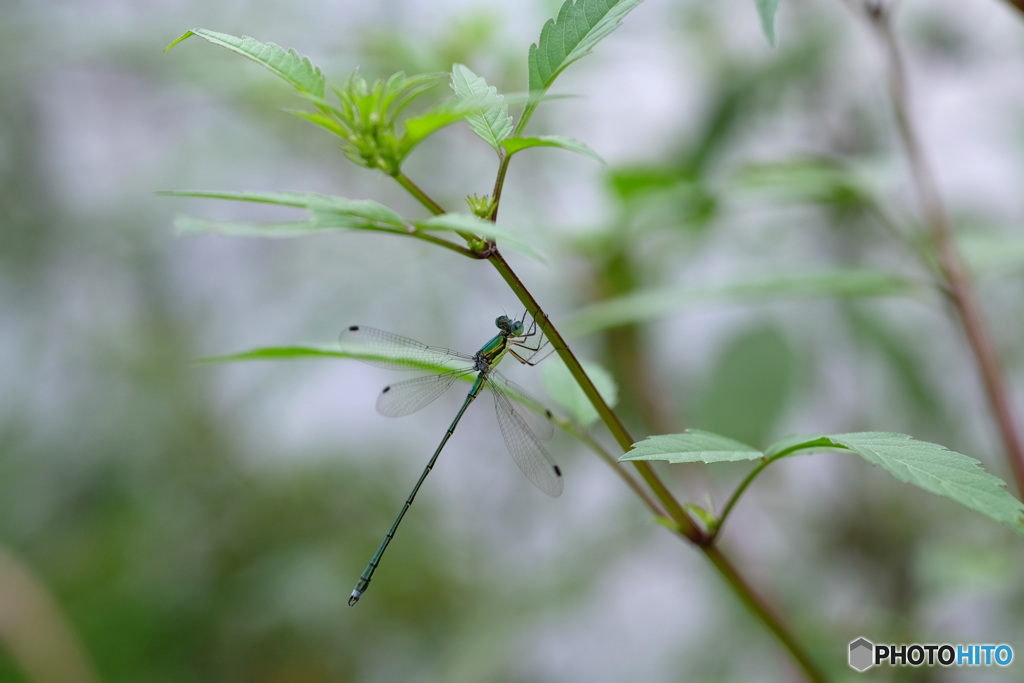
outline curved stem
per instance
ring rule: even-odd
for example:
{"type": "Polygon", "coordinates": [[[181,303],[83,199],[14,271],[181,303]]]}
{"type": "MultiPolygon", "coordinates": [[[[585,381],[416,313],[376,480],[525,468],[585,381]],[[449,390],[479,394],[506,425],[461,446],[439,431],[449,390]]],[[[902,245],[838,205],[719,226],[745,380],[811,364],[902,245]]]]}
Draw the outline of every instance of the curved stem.
{"type": "Polygon", "coordinates": [[[717,537],[727,517],[746,489],[761,472],[769,465],[782,456],[775,456],[775,457],[762,459],[761,463],[748,474],[734,492],[723,509],[721,514],[717,518],[709,530],[709,534],[712,539],[717,537]]]}
{"type": "Polygon", "coordinates": [[[991,332],[985,319],[966,265],[953,237],[950,223],[938,191],[937,185],[910,114],[904,61],[892,27],[890,13],[879,5],[868,5],[867,14],[883,43],[891,69],[890,89],[899,133],[904,145],[912,177],[938,263],[940,272],[948,288],[948,293],[976,360],[981,380],[1003,441],[1019,492],[1024,492],[1024,442],[1017,424],[1005,376],[991,332]]]}
{"type": "Polygon", "coordinates": [[[406,234],[453,251],[461,255],[476,259],[482,259],[487,257],[483,254],[473,251],[467,248],[422,231],[418,231],[413,233],[402,233],[395,231],[396,234],[406,234]]]}

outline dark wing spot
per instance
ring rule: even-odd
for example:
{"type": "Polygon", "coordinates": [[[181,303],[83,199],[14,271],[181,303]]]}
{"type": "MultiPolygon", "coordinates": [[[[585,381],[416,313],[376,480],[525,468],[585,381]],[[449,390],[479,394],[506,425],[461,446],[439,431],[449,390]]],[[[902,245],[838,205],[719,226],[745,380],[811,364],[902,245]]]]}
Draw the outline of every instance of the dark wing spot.
{"type": "Polygon", "coordinates": [[[562,475],[560,469],[556,464],[554,467],[554,470],[557,476],[561,477],[562,475]]]}
{"type": "Polygon", "coordinates": [[[545,417],[549,419],[553,419],[553,415],[552,413],[549,409],[545,409],[545,417]]]}
{"type": "Polygon", "coordinates": [[[359,326],[357,325],[353,325],[348,328],[349,331],[357,331],[359,330],[359,326]]]}
{"type": "Polygon", "coordinates": [[[383,387],[382,393],[387,393],[391,388],[391,386],[390,385],[383,387]]]}

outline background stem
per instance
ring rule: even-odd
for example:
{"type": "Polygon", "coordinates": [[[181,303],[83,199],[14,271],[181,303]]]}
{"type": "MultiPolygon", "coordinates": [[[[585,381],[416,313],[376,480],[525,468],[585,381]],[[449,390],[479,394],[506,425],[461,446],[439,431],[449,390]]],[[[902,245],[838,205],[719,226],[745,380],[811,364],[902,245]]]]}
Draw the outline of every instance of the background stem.
{"type": "Polygon", "coordinates": [[[889,62],[891,94],[899,133],[905,148],[912,177],[938,263],[940,273],[946,281],[950,298],[976,360],[979,373],[1014,475],[1019,493],[1024,493],[1024,444],[1015,417],[1003,369],[992,337],[963,258],[957,247],[932,171],[926,160],[919,136],[909,112],[908,91],[904,61],[891,24],[891,14],[881,6],[867,5],[867,14],[881,39],[889,62]]]}

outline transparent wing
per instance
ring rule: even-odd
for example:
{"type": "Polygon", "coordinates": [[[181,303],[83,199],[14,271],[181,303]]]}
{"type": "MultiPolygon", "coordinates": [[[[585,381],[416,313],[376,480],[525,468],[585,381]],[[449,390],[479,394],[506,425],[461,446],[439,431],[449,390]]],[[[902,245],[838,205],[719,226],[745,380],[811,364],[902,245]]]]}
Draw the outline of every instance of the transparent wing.
{"type": "Polygon", "coordinates": [[[472,371],[465,370],[445,373],[438,375],[419,377],[386,386],[382,391],[377,400],[376,407],[380,414],[390,417],[398,417],[408,415],[421,409],[443,394],[460,376],[467,374],[472,371]]]}
{"type": "Polygon", "coordinates": [[[339,344],[342,350],[371,365],[398,370],[436,370],[437,367],[450,365],[454,362],[463,363],[473,363],[473,357],[447,348],[428,346],[412,339],[369,327],[353,325],[344,330],[339,336],[339,344]]]}
{"type": "Polygon", "coordinates": [[[552,497],[558,497],[563,491],[563,480],[560,470],[543,448],[538,438],[531,430],[523,418],[523,411],[514,406],[506,393],[493,387],[491,393],[494,398],[499,425],[507,447],[517,465],[527,478],[542,491],[552,497]]]}
{"type": "Polygon", "coordinates": [[[493,391],[506,394],[515,410],[532,432],[542,440],[550,439],[554,433],[554,427],[551,414],[544,404],[521,386],[512,381],[496,370],[492,370],[489,374],[488,387],[493,391]]]}

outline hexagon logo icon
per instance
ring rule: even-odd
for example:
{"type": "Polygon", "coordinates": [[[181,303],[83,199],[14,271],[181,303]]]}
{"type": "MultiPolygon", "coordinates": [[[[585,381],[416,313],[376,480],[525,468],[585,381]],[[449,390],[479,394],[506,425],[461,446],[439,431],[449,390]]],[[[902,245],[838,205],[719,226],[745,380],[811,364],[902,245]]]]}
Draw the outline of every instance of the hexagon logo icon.
{"type": "Polygon", "coordinates": [[[858,671],[862,672],[874,665],[873,656],[874,645],[869,641],[861,637],[849,643],[849,665],[858,671]]]}

